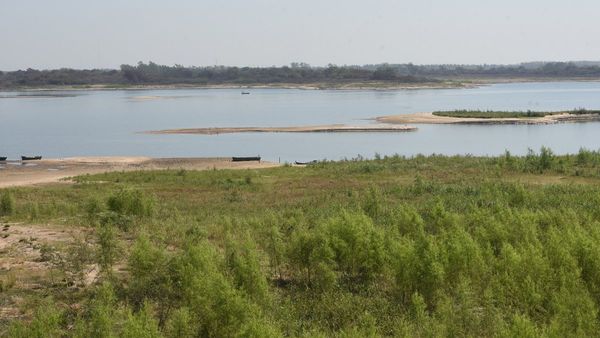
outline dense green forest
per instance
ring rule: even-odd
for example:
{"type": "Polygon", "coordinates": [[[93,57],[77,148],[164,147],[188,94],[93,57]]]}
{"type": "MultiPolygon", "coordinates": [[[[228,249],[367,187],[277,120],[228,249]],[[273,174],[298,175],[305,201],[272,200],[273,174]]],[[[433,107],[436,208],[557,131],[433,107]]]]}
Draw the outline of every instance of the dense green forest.
{"type": "Polygon", "coordinates": [[[581,337],[598,336],[600,297],[600,153],[584,150],[575,155],[557,156],[544,147],[538,154],[532,151],[526,156],[474,157],[417,156],[413,158],[392,157],[316,163],[305,168],[288,166],[258,170],[162,171],[113,173],[78,177],[76,183],[0,190],[3,241],[10,241],[16,228],[29,235],[13,243],[22,250],[1,246],[3,267],[14,257],[17,261],[11,268],[0,269],[0,335],[14,337],[280,337],[367,337],[390,336],[423,337],[581,337]],[[72,239],[60,231],[71,231],[72,239]],[[35,262],[26,260],[34,252],[35,262]]]}
{"type": "Polygon", "coordinates": [[[340,67],[332,65],[328,67],[313,67],[303,64],[294,64],[289,67],[227,67],[223,66],[205,67],[191,67],[158,65],[152,62],[145,64],[140,62],[136,66],[122,65],[120,70],[81,70],[65,69],[40,71],[31,69],[20,71],[0,73],[0,87],[8,88],[21,86],[80,85],[108,84],[117,85],[165,85],[172,84],[207,85],[234,84],[238,85],[287,83],[300,84],[309,83],[382,81],[396,83],[407,83],[436,82],[436,80],[410,75],[403,75],[388,66],[381,66],[374,69],[368,69],[364,67],[340,67]]]}
{"type": "Polygon", "coordinates": [[[463,80],[484,78],[497,79],[528,78],[600,78],[600,65],[593,63],[560,62],[511,65],[433,65],[387,64],[356,66],[342,66],[330,65],[326,67],[315,67],[302,63],[293,63],[289,66],[279,67],[232,67],[220,66],[202,67],[166,66],[150,62],[146,64],[141,62],[136,65],[122,65],[119,70],[94,69],[90,70],[61,69],[51,70],[39,70],[31,69],[6,72],[0,72],[0,88],[6,88],[56,86],[75,86],[108,85],[115,86],[184,84],[193,85],[209,85],[232,84],[241,85],[264,84],[296,84],[319,83],[330,84],[374,81],[388,83],[433,83],[443,80],[463,80]]]}

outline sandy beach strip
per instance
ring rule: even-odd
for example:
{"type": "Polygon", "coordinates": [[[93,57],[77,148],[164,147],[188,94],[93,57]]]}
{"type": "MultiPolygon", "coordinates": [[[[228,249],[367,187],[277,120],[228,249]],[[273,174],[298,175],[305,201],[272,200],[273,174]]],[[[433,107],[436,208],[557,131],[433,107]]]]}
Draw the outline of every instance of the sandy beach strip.
{"type": "Polygon", "coordinates": [[[295,133],[324,132],[400,132],[417,131],[416,127],[409,126],[405,125],[401,126],[381,125],[382,124],[375,125],[353,126],[338,124],[333,125],[311,126],[279,127],[222,127],[200,128],[174,129],[151,131],[144,132],[150,134],[194,134],[213,135],[226,133],[265,132],[278,133],[276,132],[295,133]]]}
{"type": "Polygon", "coordinates": [[[182,83],[178,84],[144,84],[136,85],[130,84],[126,85],[120,84],[66,85],[57,85],[13,87],[0,89],[0,92],[7,91],[57,91],[61,90],[66,91],[96,91],[100,90],[115,91],[141,91],[152,90],[207,89],[287,89],[310,90],[369,90],[380,91],[434,89],[469,88],[478,87],[479,83],[471,80],[463,81],[456,81],[452,79],[446,79],[442,81],[424,82],[397,82],[368,80],[364,81],[336,82],[307,82],[299,83],[287,82],[265,83],[249,83],[239,84],[235,83],[191,84],[182,83]]]}
{"type": "Polygon", "coordinates": [[[25,162],[17,161],[0,162],[0,188],[37,185],[38,184],[61,183],[72,183],[66,178],[88,174],[96,174],[114,171],[161,170],[170,169],[177,170],[181,169],[190,170],[235,169],[255,169],[276,167],[282,165],[277,163],[263,161],[259,162],[232,162],[231,158],[160,158],[138,157],[73,157],[75,158],[52,159],[25,162]]]}
{"type": "Polygon", "coordinates": [[[543,125],[570,122],[587,122],[600,121],[600,114],[571,114],[569,113],[550,115],[534,118],[466,118],[438,116],[431,113],[420,113],[393,115],[377,117],[375,120],[380,123],[397,124],[477,124],[479,125],[486,124],[496,125],[503,124],[543,125]]]}

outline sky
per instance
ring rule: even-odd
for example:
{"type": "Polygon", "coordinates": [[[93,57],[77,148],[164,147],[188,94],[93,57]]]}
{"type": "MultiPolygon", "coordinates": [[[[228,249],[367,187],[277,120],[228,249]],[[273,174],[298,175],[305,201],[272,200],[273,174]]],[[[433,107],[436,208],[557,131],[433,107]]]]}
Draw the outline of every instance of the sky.
{"type": "Polygon", "coordinates": [[[292,62],[305,62],[311,65],[397,63],[434,64],[507,64],[530,61],[600,60],[600,0],[386,0],[294,0],[108,0],[96,1],[74,0],[0,0],[0,70],[72,68],[117,68],[122,64],[134,64],[140,61],[170,65],[201,66],[217,65],[256,66],[286,65],[292,62]]]}

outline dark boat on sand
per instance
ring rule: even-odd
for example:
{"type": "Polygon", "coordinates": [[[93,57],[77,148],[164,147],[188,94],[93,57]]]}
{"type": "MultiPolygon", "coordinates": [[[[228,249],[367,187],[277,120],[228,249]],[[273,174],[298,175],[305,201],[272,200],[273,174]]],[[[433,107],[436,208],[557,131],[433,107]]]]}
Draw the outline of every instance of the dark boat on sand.
{"type": "Polygon", "coordinates": [[[303,162],[295,161],[296,166],[297,165],[304,165],[315,164],[319,162],[317,160],[313,160],[314,161],[305,162],[303,162]]]}
{"type": "Polygon", "coordinates": [[[7,159],[7,157],[0,157],[0,161],[6,161],[7,159]]]}
{"type": "Polygon", "coordinates": [[[260,162],[261,158],[260,156],[255,156],[257,157],[232,157],[232,161],[234,162],[251,161],[256,161],[260,162]]]}
{"type": "Polygon", "coordinates": [[[37,160],[41,160],[42,158],[42,156],[21,156],[22,161],[37,160]]]}

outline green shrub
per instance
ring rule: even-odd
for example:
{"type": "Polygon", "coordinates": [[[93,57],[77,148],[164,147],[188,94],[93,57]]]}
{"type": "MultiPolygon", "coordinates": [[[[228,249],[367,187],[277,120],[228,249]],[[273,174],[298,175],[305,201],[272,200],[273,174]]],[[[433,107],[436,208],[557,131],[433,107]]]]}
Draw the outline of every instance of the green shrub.
{"type": "Polygon", "coordinates": [[[166,336],[174,338],[190,338],[195,337],[195,333],[198,330],[195,325],[195,321],[187,307],[184,307],[174,310],[167,323],[166,330],[166,336]]]}
{"type": "Polygon", "coordinates": [[[443,260],[443,252],[433,236],[423,234],[413,239],[403,238],[392,245],[390,249],[391,262],[391,269],[393,272],[395,283],[394,287],[401,301],[406,304],[408,303],[415,292],[418,292],[430,306],[435,303],[437,295],[439,289],[444,283],[445,274],[443,260]]]}
{"type": "Polygon", "coordinates": [[[245,240],[239,244],[230,241],[226,248],[226,263],[233,276],[234,283],[237,287],[245,292],[250,298],[259,303],[264,304],[268,301],[268,289],[267,280],[260,266],[260,262],[258,253],[256,249],[249,240],[245,240]]]}
{"type": "Polygon", "coordinates": [[[128,338],[159,338],[163,335],[159,332],[158,322],[153,315],[153,309],[149,303],[144,303],[140,310],[135,313],[129,313],[125,322],[123,325],[123,330],[119,337],[128,338]]]}
{"type": "Polygon", "coordinates": [[[542,147],[540,151],[539,160],[539,168],[541,171],[551,169],[553,165],[555,159],[552,150],[546,147],[542,147]]]}
{"type": "Polygon", "coordinates": [[[8,191],[4,191],[4,192],[0,194],[0,216],[9,216],[13,214],[15,210],[15,201],[13,195],[8,191]]]}
{"type": "Polygon", "coordinates": [[[523,315],[515,314],[512,319],[510,326],[507,330],[509,332],[504,332],[500,335],[502,336],[514,338],[533,338],[540,337],[541,335],[535,324],[530,319],[523,315]]]}
{"type": "Polygon", "coordinates": [[[552,304],[553,316],[550,325],[551,336],[562,337],[568,336],[589,337],[597,335],[599,327],[597,320],[598,316],[598,307],[589,296],[584,288],[575,286],[572,290],[564,289],[560,290],[553,295],[552,304]]]}
{"type": "Polygon", "coordinates": [[[167,299],[171,296],[171,279],[169,269],[169,263],[170,259],[166,252],[152,243],[146,236],[140,236],[136,241],[129,256],[128,263],[130,274],[130,278],[127,293],[132,304],[137,310],[146,300],[159,301],[167,299]]]}
{"type": "Polygon", "coordinates": [[[277,338],[283,336],[282,332],[274,325],[263,320],[254,318],[243,325],[238,335],[239,337],[258,338],[277,338]]]}
{"type": "Polygon", "coordinates": [[[261,320],[260,310],[246,299],[243,293],[237,290],[223,273],[223,262],[207,242],[187,247],[181,256],[177,257],[172,263],[173,279],[177,281],[175,291],[181,298],[181,304],[189,309],[198,331],[193,334],[196,336],[227,337],[239,335],[251,320],[261,320]]]}
{"type": "Polygon", "coordinates": [[[62,314],[63,314],[62,310],[51,300],[44,300],[42,304],[37,307],[34,312],[33,319],[28,323],[18,321],[14,321],[10,326],[8,332],[8,337],[19,338],[44,338],[48,337],[53,338],[58,338],[63,336],[63,332],[60,327],[62,314]]]}
{"type": "Polygon", "coordinates": [[[334,270],[334,263],[335,254],[330,245],[327,235],[321,231],[316,229],[299,229],[292,233],[288,247],[288,257],[290,264],[299,280],[304,282],[305,286],[323,290],[331,288],[336,282],[336,276],[334,270]]]}
{"type": "Polygon", "coordinates": [[[416,236],[424,233],[425,222],[421,216],[415,208],[405,203],[394,208],[389,211],[388,219],[386,219],[386,224],[390,229],[392,231],[397,231],[399,234],[404,235],[416,236]]]}
{"type": "Polygon", "coordinates": [[[90,222],[94,220],[98,214],[102,212],[103,208],[102,203],[99,199],[94,196],[93,196],[86,201],[85,205],[85,209],[88,219],[90,222]]]}
{"type": "Polygon", "coordinates": [[[129,215],[117,213],[112,211],[106,211],[98,214],[99,222],[100,226],[104,227],[108,227],[115,226],[121,230],[126,232],[132,229],[134,222],[134,217],[129,215]]]}
{"type": "Polygon", "coordinates": [[[135,216],[151,216],[154,210],[154,199],[146,195],[142,192],[138,190],[121,189],[107,199],[107,205],[110,211],[120,214],[135,216]]]}
{"type": "Polygon", "coordinates": [[[383,271],[384,263],[386,260],[386,250],[384,246],[383,234],[380,230],[376,229],[370,218],[362,214],[352,213],[343,211],[340,215],[329,220],[325,228],[329,237],[328,242],[334,254],[334,260],[338,268],[342,273],[345,279],[353,285],[367,284],[383,271]]]}
{"type": "Polygon", "coordinates": [[[87,311],[77,319],[74,325],[74,331],[73,336],[78,338],[95,337],[116,337],[117,326],[123,319],[120,312],[117,307],[117,299],[112,285],[105,283],[95,289],[93,293],[93,298],[90,302],[87,311]]]}
{"type": "Polygon", "coordinates": [[[271,226],[266,230],[266,234],[264,234],[265,240],[264,246],[269,257],[271,270],[272,270],[272,275],[276,275],[280,282],[283,280],[283,271],[282,267],[285,257],[286,242],[284,242],[283,235],[280,230],[278,226],[271,226]]]}
{"type": "Polygon", "coordinates": [[[103,274],[108,277],[112,277],[112,269],[119,253],[119,244],[116,235],[115,229],[112,225],[107,224],[98,226],[96,230],[98,246],[97,259],[98,263],[103,274]]]}

